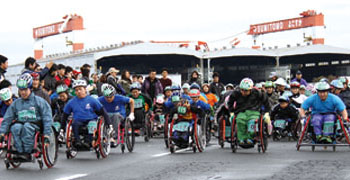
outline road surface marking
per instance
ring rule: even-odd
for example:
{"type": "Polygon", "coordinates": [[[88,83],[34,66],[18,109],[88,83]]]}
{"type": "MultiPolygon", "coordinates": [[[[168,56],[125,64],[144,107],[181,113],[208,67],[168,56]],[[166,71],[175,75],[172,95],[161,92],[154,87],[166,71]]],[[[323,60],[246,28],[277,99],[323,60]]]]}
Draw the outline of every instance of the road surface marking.
{"type": "Polygon", "coordinates": [[[87,174],[78,174],[70,176],[57,179],[55,180],[70,180],[82,177],[87,176],[87,174]]]}

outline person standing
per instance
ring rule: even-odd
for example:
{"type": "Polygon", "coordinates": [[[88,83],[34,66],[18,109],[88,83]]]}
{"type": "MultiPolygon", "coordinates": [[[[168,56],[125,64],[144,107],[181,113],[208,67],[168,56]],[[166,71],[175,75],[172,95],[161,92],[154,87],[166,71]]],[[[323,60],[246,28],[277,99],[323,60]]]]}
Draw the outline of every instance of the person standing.
{"type": "Polygon", "coordinates": [[[161,73],[162,74],[162,78],[160,79],[159,79],[162,85],[163,89],[168,86],[171,86],[172,84],[172,80],[168,78],[168,70],[164,68],[161,73]]]}
{"type": "MultiPolygon", "coordinates": [[[[25,61],[25,67],[22,71],[21,74],[28,73],[30,74],[35,71],[35,67],[37,66],[36,59],[35,59],[32,57],[28,57],[25,61]]],[[[42,78],[39,80],[43,80],[46,75],[49,71],[53,65],[54,63],[52,62],[48,62],[50,63],[47,63],[44,69],[43,69],[39,72],[38,73],[40,74],[40,78],[42,78]]]]}
{"type": "Polygon", "coordinates": [[[149,73],[149,76],[145,78],[145,79],[142,85],[142,92],[148,95],[153,101],[158,94],[162,94],[163,92],[163,88],[161,84],[161,83],[157,77],[156,79],[156,70],[152,69],[151,69],[149,73]]]}
{"type": "MultiPolygon", "coordinates": [[[[49,95],[53,94],[55,92],[56,88],[56,82],[57,82],[55,77],[57,73],[58,67],[55,63],[50,69],[47,75],[45,76],[44,81],[44,89],[46,89],[49,95]]],[[[40,76],[40,73],[39,74],[40,76]]],[[[41,79],[41,76],[40,77],[41,79]]]]}
{"type": "Polygon", "coordinates": [[[122,95],[126,95],[125,90],[116,82],[118,82],[117,73],[120,71],[113,67],[111,67],[107,73],[107,83],[112,85],[115,89],[117,93],[122,95]]]}
{"type": "Polygon", "coordinates": [[[224,84],[219,81],[220,75],[219,77],[219,73],[215,72],[213,74],[213,81],[210,85],[210,89],[209,87],[211,93],[215,94],[218,98],[219,96],[220,98],[221,92],[225,90],[225,88],[224,84]]]}
{"type": "Polygon", "coordinates": [[[5,78],[5,74],[8,67],[8,61],[7,57],[0,55],[0,82],[2,82],[5,78]]]}
{"type": "Polygon", "coordinates": [[[132,81],[130,79],[130,72],[127,70],[123,70],[121,76],[121,80],[118,81],[118,85],[119,83],[125,91],[127,95],[128,94],[130,93],[130,86],[132,83],[132,81]]]}
{"type": "Polygon", "coordinates": [[[300,70],[299,69],[296,73],[296,78],[294,78],[291,82],[297,81],[300,85],[304,85],[306,88],[308,84],[307,84],[306,80],[302,78],[302,74],[300,70]]]}

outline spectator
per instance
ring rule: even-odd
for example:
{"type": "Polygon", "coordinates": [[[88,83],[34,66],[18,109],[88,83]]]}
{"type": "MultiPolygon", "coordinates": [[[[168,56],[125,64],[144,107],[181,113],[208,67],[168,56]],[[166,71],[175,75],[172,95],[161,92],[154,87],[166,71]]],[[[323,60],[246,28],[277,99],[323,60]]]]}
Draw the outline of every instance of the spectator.
{"type": "MultiPolygon", "coordinates": [[[[50,95],[55,92],[56,88],[56,82],[57,82],[55,78],[56,74],[57,74],[58,68],[57,64],[54,64],[50,69],[47,75],[45,76],[44,81],[44,89],[46,89],[49,95],[50,95]]],[[[40,73],[39,74],[40,76],[40,73]]]]}
{"type": "Polygon", "coordinates": [[[87,84],[90,84],[90,78],[89,80],[90,72],[90,68],[89,66],[85,66],[88,64],[84,64],[80,69],[81,70],[82,78],[78,78],[81,79],[85,80],[87,84]]]}
{"type": "Polygon", "coordinates": [[[143,76],[141,75],[139,75],[137,81],[141,84],[143,84],[143,76]]]}
{"type": "Polygon", "coordinates": [[[117,82],[118,82],[117,73],[120,71],[113,67],[111,67],[107,73],[107,83],[112,85],[115,89],[118,94],[126,95],[125,91],[124,90],[117,82]]]}
{"type": "Polygon", "coordinates": [[[302,78],[302,74],[300,70],[299,69],[296,73],[296,78],[295,78],[290,82],[292,82],[296,81],[300,83],[300,85],[305,85],[303,86],[307,87],[307,83],[305,79],[302,78]]]}
{"type": "Polygon", "coordinates": [[[5,78],[5,74],[8,67],[8,61],[7,57],[0,55],[0,82],[2,82],[5,78]]]}
{"type": "Polygon", "coordinates": [[[132,81],[130,79],[130,72],[127,70],[123,70],[121,76],[121,80],[118,81],[118,85],[119,83],[125,91],[127,95],[128,94],[130,93],[130,86],[132,83],[132,81]]]}
{"type": "Polygon", "coordinates": [[[107,79],[106,75],[102,74],[99,79],[99,80],[96,85],[97,87],[97,93],[99,97],[102,96],[103,96],[103,92],[102,92],[101,88],[104,83],[107,83],[107,79]]]}
{"type": "MultiPolygon", "coordinates": [[[[22,70],[22,74],[27,73],[31,74],[31,73],[35,71],[35,67],[39,64],[37,64],[35,59],[32,57],[28,57],[25,61],[25,68],[22,70]]],[[[50,63],[47,63],[45,67],[42,71],[38,72],[40,75],[41,80],[44,79],[44,78],[51,68],[52,67],[54,63],[52,62],[48,62],[50,63]]]]}
{"type": "Polygon", "coordinates": [[[159,79],[156,78],[156,70],[152,69],[151,69],[149,73],[149,76],[145,78],[145,79],[142,85],[142,92],[149,96],[152,99],[150,100],[154,100],[157,95],[163,93],[163,89],[161,84],[159,80],[159,79]]]}
{"type": "Polygon", "coordinates": [[[34,70],[34,72],[41,72],[42,70],[42,69],[40,65],[41,64],[36,63],[34,70]]]}
{"type": "Polygon", "coordinates": [[[200,87],[201,85],[201,83],[199,77],[199,73],[197,71],[193,71],[191,74],[191,76],[189,80],[186,82],[190,85],[194,83],[197,83],[200,87]]]}
{"type": "Polygon", "coordinates": [[[168,70],[164,68],[161,73],[162,73],[162,77],[163,78],[159,79],[162,85],[163,89],[168,86],[171,86],[172,84],[172,80],[167,77],[168,75],[168,70]]]}
{"type": "Polygon", "coordinates": [[[213,74],[213,81],[210,85],[210,92],[214,94],[218,97],[220,97],[221,93],[221,92],[225,90],[225,87],[223,83],[221,83],[219,78],[219,76],[220,78],[219,73],[215,72],[213,74]]]}
{"type": "Polygon", "coordinates": [[[58,67],[58,72],[56,76],[55,77],[56,81],[64,81],[65,77],[65,66],[63,64],[59,64],[58,67]]]}
{"type": "Polygon", "coordinates": [[[65,76],[64,83],[69,87],[71,87],[71,85],[73,77],[73,68],[69,66],[66,66],[65,72],[65,76]]]}
{"type": "Polygon", "coordinates": [[[43,90],[40,84],[40,74],[36,72],[33,72],[31,75],[33,78],[32,88],[35,95],[40,97],[44,99],[50,104],[51,104],[50,96],[43,90]]]}
{"type": "Polygon", "coordinates": [[[138,75],[136,74],[135,73],[132,77],[132,83],[137,82],[138,82],[138,75]]]}

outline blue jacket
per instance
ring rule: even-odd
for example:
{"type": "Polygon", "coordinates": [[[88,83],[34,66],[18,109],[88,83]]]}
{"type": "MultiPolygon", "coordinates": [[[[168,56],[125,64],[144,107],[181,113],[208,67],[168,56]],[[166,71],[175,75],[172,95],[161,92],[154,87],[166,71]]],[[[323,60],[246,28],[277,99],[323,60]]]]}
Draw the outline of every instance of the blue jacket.
{"type": "Polygon", "coordinates": [[[300,83],[300,85],[304,85],[306,88],[308,84],[307,84],[306,80],[302,78],[299,80],[296,78],[295,78],[290,82],[295,82],[295,81],[300,83]]]}
{"type": "Polygon", "coordinates": [[[210,111],[211,107],[210,109],[210,105],[200,100],[199,100],[196,102],[192,101],[191,104],[192,105],[196,105],[197,107],[198,108],[199,108],[205,111],[206,112],[210,111]]]}
{"type": "Polygon", "coordinates": [[[52,111],[50,106],[47,102],[47,101],[40,97],[34,95],[34,93],[31,93],[28,99],[24,99],[20,98],[13,102],[7,110],[6,112],[0,128],[0,134],[7,133],[9,129],[9,127],[13,120],[14,120],[25,123],[26,122],[31,122],[35,124],[42,123],[44,129],[43,130],[44,135],[50,135],[51,133],[51,127],[53,123],[52,115],[52,111]]]}

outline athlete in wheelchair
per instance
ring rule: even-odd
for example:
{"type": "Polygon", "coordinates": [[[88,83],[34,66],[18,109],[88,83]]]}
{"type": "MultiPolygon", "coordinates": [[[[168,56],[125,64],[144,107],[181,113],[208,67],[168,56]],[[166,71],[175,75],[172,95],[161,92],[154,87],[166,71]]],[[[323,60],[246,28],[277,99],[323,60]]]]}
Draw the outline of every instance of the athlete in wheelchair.
{"type": "Polygon", "coordinates": [[[74,158],[78,151],[89,151],[94,148],[98,159],[101,155],[104,159],[109,155],[110,149],[111,133],[113,130],[109,117],[106,111],[98,100],[92,97],[87,95],[86,85],[87,87],[86,80],[75,80],[72,85],[75,91],[76,97],[72,98],[67,104],[64,109],[63,122],[67,122],[69,116],[73,113],[73,119],[70,119],[66,128],[66,145],[67,149],[66,153],[67,159],[74,158]]]}
{"type": "Polygon", "coordinates": [[[339,122],[340,127],[344,133],[347,141],[346,144],[349,145],[349,136],[347,128],[345,128],[344,121],[348,119],[348,115],[344,104],[339,97],[329,92],[330,88],[329,84],[325,82],[318,82],[315,86],[317,93],[311,96],[305,100],[301,107],[300,112],[301,119],[303,126],[303,130],[298,142],[297,146],[297,150],[299,150],[300,146],[311,146],[313,151],[314,151],[316,145],[325,146],[326,148],[327,144],[332,144],[335,151],[335,145],[337,144],[336,139],[337,119],[339,122]],[[311,116],[307,118],[304,112],[310,109],[311,107],[311,116]],[[307,143],[302,142],[307,139],[311,140],[311,142],[307,143]],[[340,112],[342,118],[336,113],[340,112]]]}
{"type": "Polygon", "coordinates": [[[134,109],[135,119],[133,123],[134,128],[135,130],[135,134],[139,136],[144,136],[144,139],[147,143],[152,136],[152,131],[151,126],[150,115],[149,111],[152,107],[152,100],[146,95],[141,93],[141,86],[138,82],[134,83],[130,86],[130,87],[131,94],[127,95],[134,100],[134,109]]]}
{"type": "Polygon", "coordinates": [[[58,135],[58,139],[60,146],[65,143],[64,134],[66,129],[62,128],[64,123],[63,122],[62,120],[63,116],[63,111],[65,106],[72,97],[69,94],[68,90],[68,86],[65,84],[59,84],[56,89],[56,93],[58,94],[58,97],[53,99],[51,103],[52,112],[53,116],[53,125],[55,128],[56,132],[58,132],[57,137],[58,135]]]}
{"type": "MultiPolygon", "coordinates": [[[[127,121],[126,124],[130,124],[135,119],[134,114],[134,100],[131,98],[116,94],[115,88],[112,85],[108,84],[102,84],[101,88],[103,95],[103,96],[98,98],[99,102],[103,105],[107,112],[109,116],[113,126],[114,131],[112,136],[112,140],[111,147],[117,147],[120,143],[122,152],[124,152],[125,148],[124,141],[124,133],[125,137],[129,137],[125,134],[125,121],[127,121]],[[128,104],[130,108],[130,112],[126,120],[126,110],[125,108],[128,104]]],[[[132,151],[134,142],[131,142],[129,145],[127,140],[127,146],[129,151],[131,152],[132,151]]]]}
{"type": "Polygon", "coordinates": [[[4,142],[5,136],[7,140],[5,149],[6,153],[5,158],[5,162],[7,170],[11,166],[15,168],[19,167],[22,162],[34,162],[34,158],[36,159],[41,169],[43,168],[43,158],[47,167],[50,168],[55,164],[57,157],[57,143],[52,124],[53,123],[50,105],[42,98],[34,95],[31,90],[32,82],[32,78],[30,74],[21,75],[16,84],[19,90],[20,98],[13,102],[6,112],[0,128],[0,142],[4,142]]]}
{"type": "Polygon", "coordinates": [[[270,115],[273,126],[273,130],[272,134],[274,142],[275,141],[280,140],[285,137],[288,137],[289,139],[293,138],[297,139],[297,133],[296,128],[299,123],[298,121],[299,113],[295,106],[290,103],[290,100],[288,96],[280,96],[278,100],[279,104],[275,105],[272,109],[270,115]]]}
{"type": "Polygon", "coordinates": [[[235,153],[238,145],[243,148],[253,148],[258,143],[258,151],[263,150],[261,151],[265,152],[267,145],[267,125],[263,119],[263,115],[270,110],[268,99],[266,94],[260,91],[253,88],[254,82],[249,78],[244,78],[240,83],[239,90],[234,90],[230,96],[227,104],[231,112],[234,112],[235,116],[232,120],[231,126],[232,140],[231,148],[235,153]],[[233,107],[236,102],[235,108],[233,107]],[[262,111],[262,106],[264,107],[262,111]]]}
{"type": "Polygon", "coordinates": [[[205,131],[201,125],[205,124],[199,121],[200,117],[204,117],[204,112],[201,108],[196,106],[190,102],[186,99],[180,99],[180,96],[176,95],[177,96],[172,96],[172,102],[174,105],[169,112],[169,119],[170,123],[169,132],[169,142],[170,152],[174,153],[177,147],[181,149],[189,147],[192,147],[193,152],[199,151],[200,152],[204,151],[206,141],[205,136],[205,131]]]}

